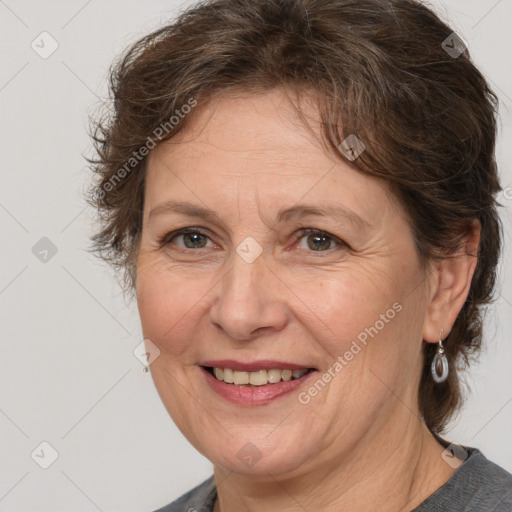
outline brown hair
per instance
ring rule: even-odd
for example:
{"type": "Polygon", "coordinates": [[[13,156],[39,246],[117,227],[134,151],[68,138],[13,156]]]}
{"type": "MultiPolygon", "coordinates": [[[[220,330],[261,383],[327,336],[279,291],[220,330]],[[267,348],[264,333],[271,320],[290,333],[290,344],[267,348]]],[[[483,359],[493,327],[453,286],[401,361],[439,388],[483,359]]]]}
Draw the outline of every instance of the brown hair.
{"type": "Polygon", "coordinates": [[[480,348],[482,336],[482,307],[491,301],[501,243],[501,231],[495,196],[500,189],[494,155],[497,99],[459,41],[453,38],[452,30],[422,3],[412,0],[213,0],[200,3],[181,14],[176,21],[135,42],[112,67],[109,84],[114,107],[94,123],[93,139],[98,156],[89,160],[99,177],[90,196],[100,215],[101,229],[93,238],[96,251],[115,266],[125,270],[128,285],[135,284],[135,262],[141,232],[146,154],[156,143],[173,137],[193,119],[193,112],[185,116],[185,104],[198,109],[214,94],[238,90],[256,92],[282,86],[299,97],[307,91],[315,91],[322,122],[322,141],[341,158],[347,158],[337,147],[351,133],[364,143],[366,149],[353,163],[360,171],[386,181],[407,212],[419,255],[424,264],[455,253],[472,219],[478,219],[482,227],[478,261],[468,298],[444,344],[451,370],[447,382],[434,384],[429,370],[436,346],[424,343],[424,369],[419,388],[419,406],[426,424],[433,433],[439,433],[463,400],[457,368],[480,348]]]}

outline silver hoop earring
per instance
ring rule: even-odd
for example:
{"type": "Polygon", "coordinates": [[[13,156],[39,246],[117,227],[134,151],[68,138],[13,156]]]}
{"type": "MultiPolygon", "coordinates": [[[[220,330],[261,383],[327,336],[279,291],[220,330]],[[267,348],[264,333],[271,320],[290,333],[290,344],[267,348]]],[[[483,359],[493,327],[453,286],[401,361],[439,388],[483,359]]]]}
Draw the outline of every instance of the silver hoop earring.
{"type": "Polygon", "coordinates": [[[439,340],[438,347],[431,364],[431,371],[433,379],[436,383],[440,383],[445,382],[447,378],[449,373],[449,367],[448,360],[445,354],[443,345],[442,340],[439,340]]]}

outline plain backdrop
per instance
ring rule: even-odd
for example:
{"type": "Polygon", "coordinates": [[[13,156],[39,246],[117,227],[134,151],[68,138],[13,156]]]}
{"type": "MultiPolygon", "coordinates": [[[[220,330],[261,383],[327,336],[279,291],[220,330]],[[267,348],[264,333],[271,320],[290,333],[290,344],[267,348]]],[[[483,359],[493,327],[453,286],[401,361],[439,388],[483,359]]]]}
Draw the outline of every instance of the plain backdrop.
{"type": "MultiPolygon", "coordinates": [[[[82,155],[90,155],[91,145],[86,129],[88,116],[107,95],[107,70],[114,57],[130,43],[165,23],[191,2],[180,3],[170,0],[80,0],[56,1],[0,0],[0,102],[1,152],[0,221],[2,232],[0,278],[1,332],[0,389],[0,512],[136,512],[150,511],[169,502],[211,474],[211,464],[190,446],[169,418],[147,373],[132,352],[142,339],[135,303],[126,305],[112,271],[87,252],[94,217],[81,196],[92,178],[82,155]],[[47,469],[40,467],[56,458],[47,469]]],[[[512,472],[512,347],[512,280],[510,276],[512,183],[511,144],[512,73],[510,68],[512,0],[440,0],[430,2],[467,42],[474,59],[500,98],[501,110],[498,155],[504,191],[501,195],[505,240],[498,301],[488,309],[485,351],[467,379],[471,394],[462,415],[454,423],[446,439],[481,448],[487,456],[512,472]]]]}

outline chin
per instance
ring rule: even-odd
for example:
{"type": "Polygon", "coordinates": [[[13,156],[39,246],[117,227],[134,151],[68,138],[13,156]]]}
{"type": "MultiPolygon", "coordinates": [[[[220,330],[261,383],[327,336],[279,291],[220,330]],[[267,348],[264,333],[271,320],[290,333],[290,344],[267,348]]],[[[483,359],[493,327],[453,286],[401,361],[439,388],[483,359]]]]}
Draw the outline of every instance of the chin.
{"type": "Polygon", "coordinates": [[[221,440],[217,438],[212,438],[211,444],[205,436],[201,437],[199,443],[193,443],[198,450],[215,465],[238,474],[268,476],[273,476],[297,473],[309,458],[308,453],[316,451],[304,446],[304,440],[309,432],[288,432],[286,428],[279,432],[269,433],[268,424],[260,428],[228,427],[231,436],[225,432],[221,440]]]}

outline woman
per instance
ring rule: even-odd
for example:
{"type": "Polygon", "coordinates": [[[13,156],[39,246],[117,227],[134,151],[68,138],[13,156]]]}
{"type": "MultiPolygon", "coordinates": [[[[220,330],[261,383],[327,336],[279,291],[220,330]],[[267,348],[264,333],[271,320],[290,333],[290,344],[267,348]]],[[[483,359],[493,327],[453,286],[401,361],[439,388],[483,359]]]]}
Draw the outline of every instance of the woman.
{"type": "Polygon", "coordinates": [[[93,194],[104,224],[94,240],[101,255],[126,271],[127,283],[136,293],[152,377],[165,407],[186,438],[214,464],[214,476],[160,511],[372,510],[512,510],[512,476],[472,448],[453,445],[439,436],[460,404],[459,369],[482,344],[481,308],[491,300],[501,243],[495,196],[500,189],[493,152],[496,132],[495,99],[459,37],[423,5],[413,0],[310,1],[260,0],[213,0],[186,11],[177,21],[135,43],[111,71],[115,113],[97,127],[95,169],[100,179],[93,194]]]}

